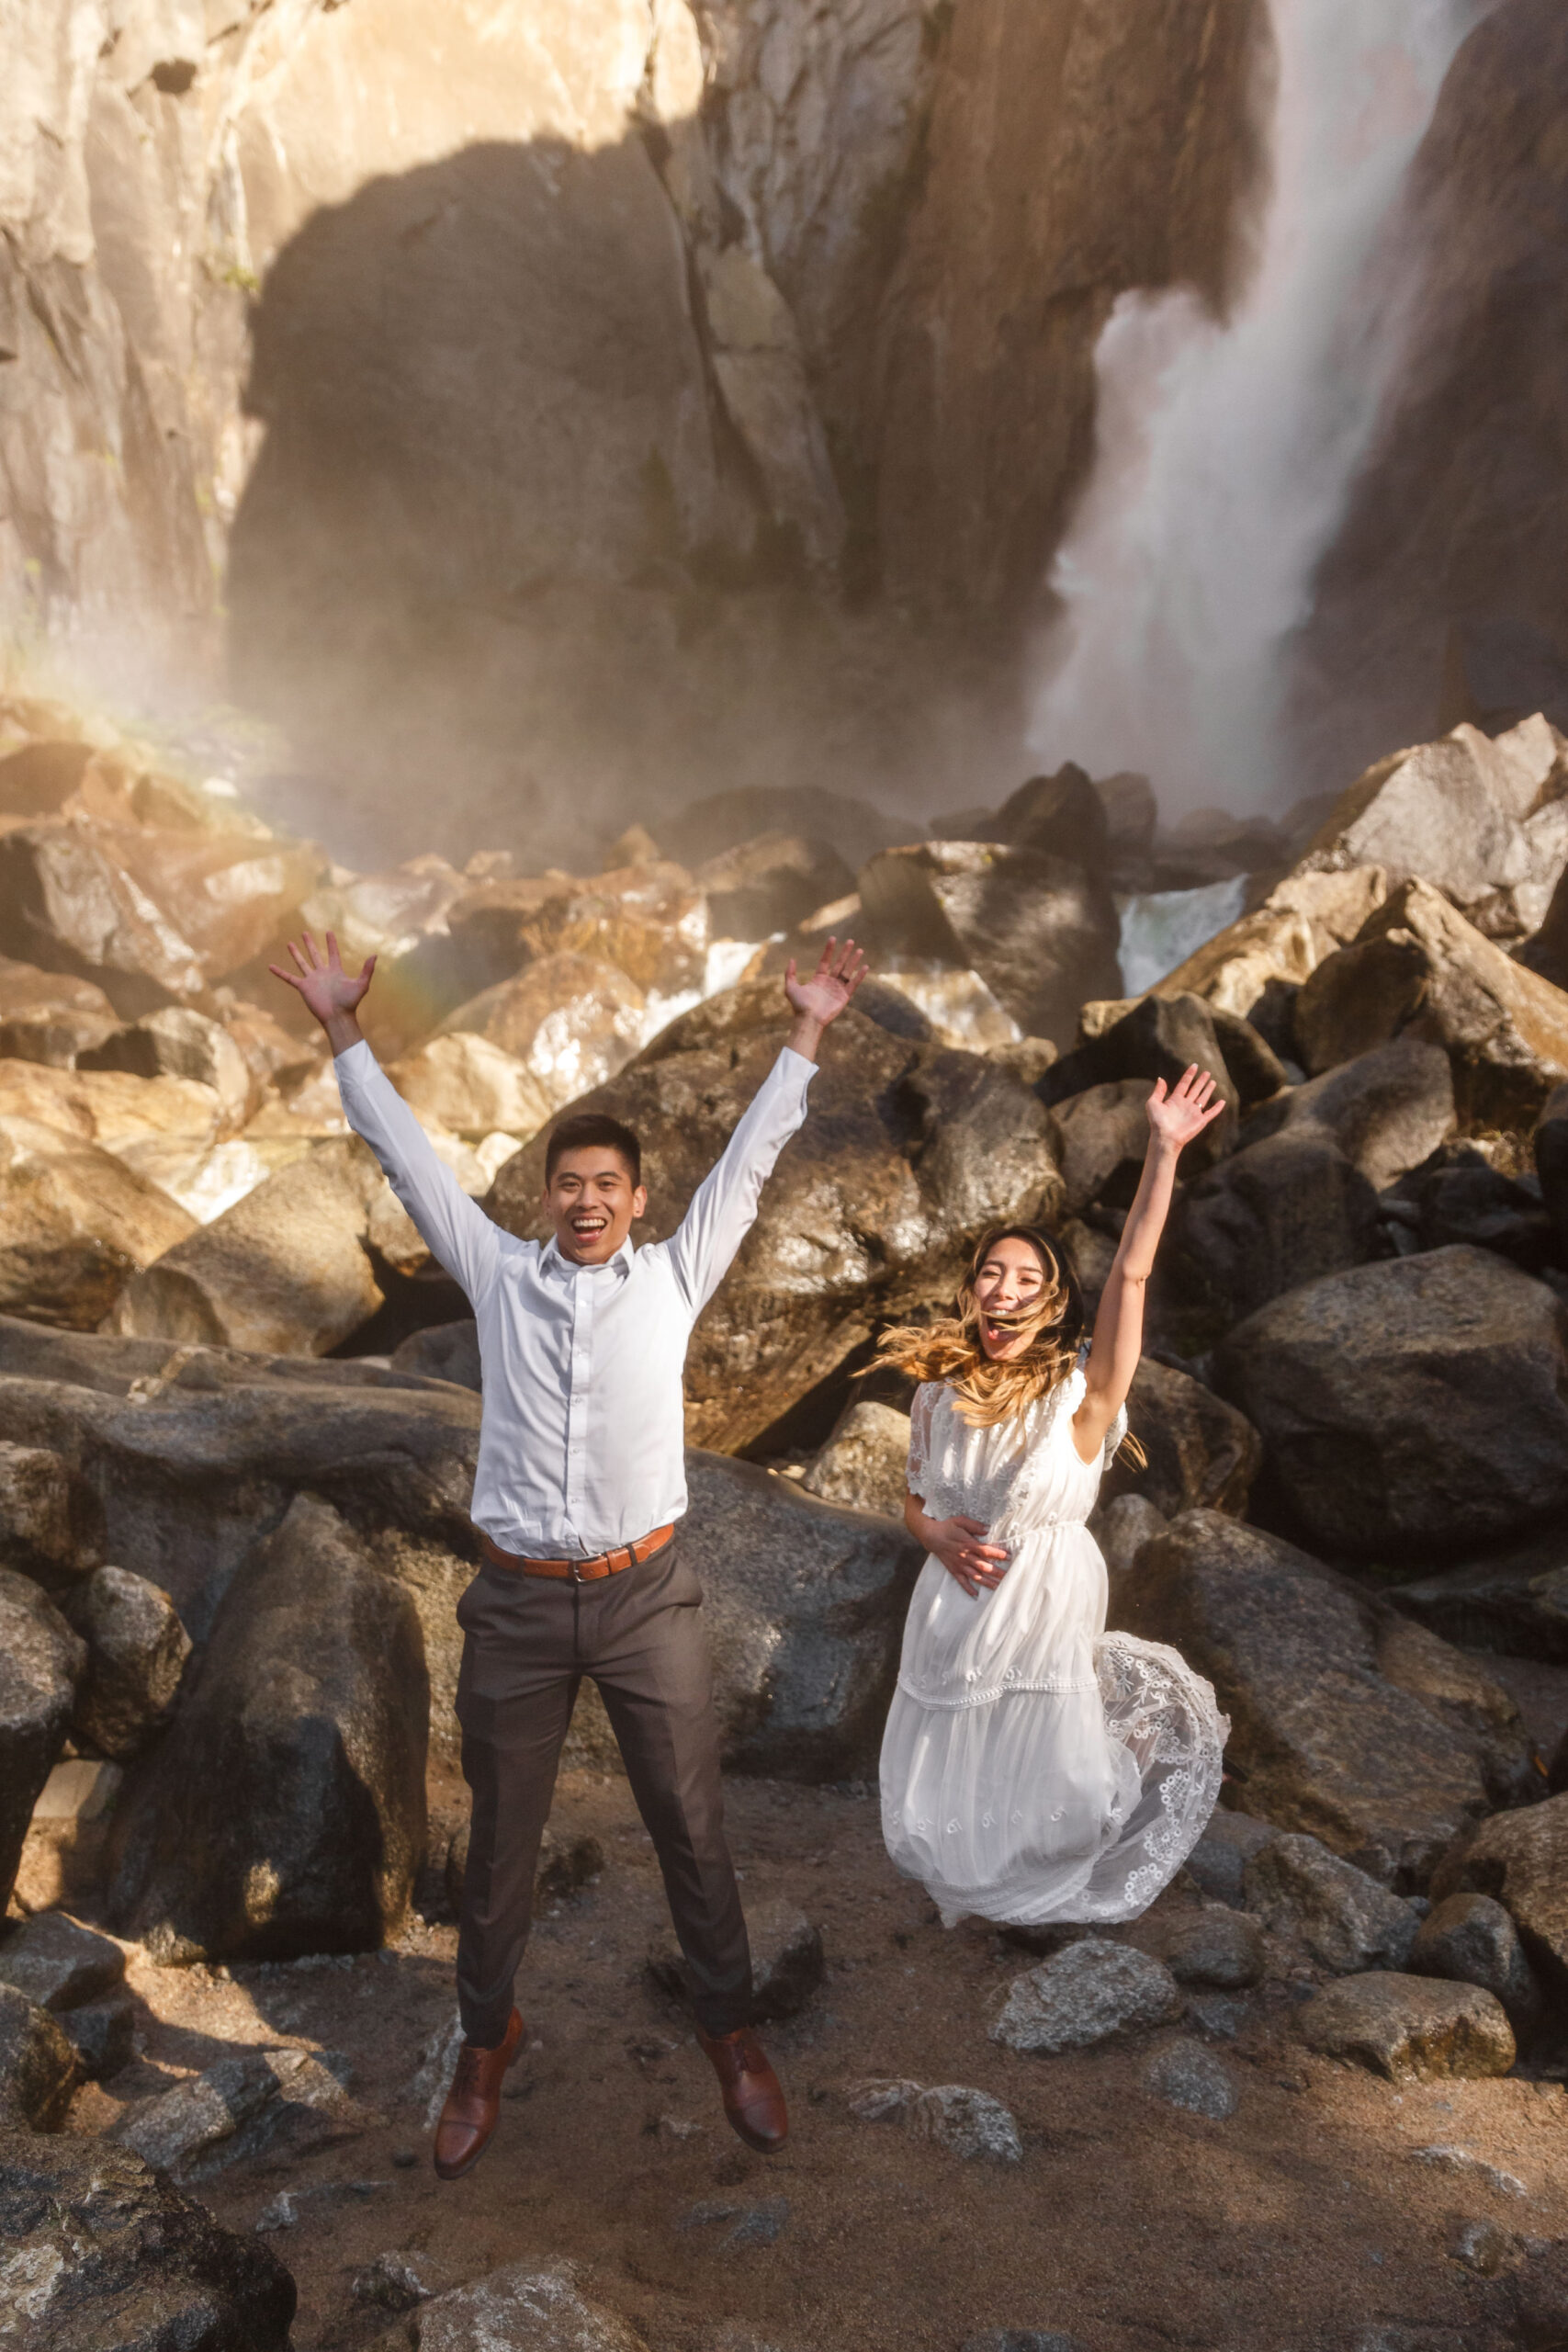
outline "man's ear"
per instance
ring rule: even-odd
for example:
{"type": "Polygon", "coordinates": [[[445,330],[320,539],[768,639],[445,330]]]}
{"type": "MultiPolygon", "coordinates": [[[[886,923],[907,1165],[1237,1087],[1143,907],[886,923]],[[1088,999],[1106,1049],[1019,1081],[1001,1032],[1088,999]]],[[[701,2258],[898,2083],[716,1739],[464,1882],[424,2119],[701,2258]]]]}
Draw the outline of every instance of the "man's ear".
{"type": "Polygon", "coordinates": [[[634,1222],[643,1218],[647,1211],[648,1194],[646,1186],[638,1185],[634,1191],[632,1202],[632,1217],[634,1222]]]}

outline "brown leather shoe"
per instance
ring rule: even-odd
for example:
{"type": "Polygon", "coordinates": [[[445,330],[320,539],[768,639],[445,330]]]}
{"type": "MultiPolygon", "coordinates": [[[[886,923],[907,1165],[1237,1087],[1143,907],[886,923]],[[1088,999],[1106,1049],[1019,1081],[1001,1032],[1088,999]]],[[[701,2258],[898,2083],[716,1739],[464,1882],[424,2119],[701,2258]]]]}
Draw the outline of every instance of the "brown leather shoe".
{"type": "Polygon", "coordinates": [[[721,2036],[711,2036],[698,2026],[698,2040],[718,2076],[726,2114],[733,2129],[750,2147],[761,2153],[774,2153],[784,2146],[788,2130],[786,2107],[781,2085],[754,2032],[747,2027],[721,2036]]]}
{"type": "Polygon", "coordinates": [[[437,2124],[434,2157],[434,2169],[440,2179],[454,2180],[468,2173],[479,2159],[497,2124],[502,2078],[519,2052],[524,2029],[519,2012],[513,2007],[502,2042],[491,2050],[464,2042],[460,2051],[453,2081],[437,2124]]]}

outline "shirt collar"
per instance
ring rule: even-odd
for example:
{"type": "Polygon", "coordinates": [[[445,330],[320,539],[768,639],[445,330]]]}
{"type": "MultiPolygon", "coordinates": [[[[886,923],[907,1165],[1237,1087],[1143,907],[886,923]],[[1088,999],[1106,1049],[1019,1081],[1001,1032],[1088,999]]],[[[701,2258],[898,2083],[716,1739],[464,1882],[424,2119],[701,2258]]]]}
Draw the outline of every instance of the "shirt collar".
{"type": "Polygon", "coordinates": [[[615,1268],[623,1277],[632,1270],[633,1246],[628,1236],[610,1260],[600,1265],[585,1266],[566,1258],[559,1249],[556,1237],[552,1234],[541,1250],[540,1271],[569,1279],[583,1273],[595,1274],[615,1268]]]}

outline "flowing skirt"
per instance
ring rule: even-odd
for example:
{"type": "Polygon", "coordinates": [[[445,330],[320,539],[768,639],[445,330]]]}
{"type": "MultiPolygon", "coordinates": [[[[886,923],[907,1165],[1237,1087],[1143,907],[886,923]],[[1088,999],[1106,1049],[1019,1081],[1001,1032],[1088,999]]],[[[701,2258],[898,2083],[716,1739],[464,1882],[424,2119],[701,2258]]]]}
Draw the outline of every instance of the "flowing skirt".
{"type": "Polygon", "coordinates": [[[1118,1632],[1074,1642],[1078,1672],[1059,1650],[1057,1674],[1018,1669],[1019,1688],[932,1702],[913,1694],[903,1673],[886,1725],[880,1764],[884,1835],[896,1866],[925,1885],[949,1926],[970,1913],[1008,1924],[1110,1923],[1139,1916],[1175,1874],[1203,1830],[1219,1795],[1227,1720],[1217,1711],[1213,1688],[1173,1650],[1118,1632]]]}

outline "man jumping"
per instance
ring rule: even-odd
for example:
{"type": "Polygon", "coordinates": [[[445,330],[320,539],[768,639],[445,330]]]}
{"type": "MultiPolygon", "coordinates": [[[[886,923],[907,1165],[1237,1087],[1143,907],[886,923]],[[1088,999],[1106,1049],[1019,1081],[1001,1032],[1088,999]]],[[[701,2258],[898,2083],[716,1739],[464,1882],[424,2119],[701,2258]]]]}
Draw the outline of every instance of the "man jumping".
{"type": "Polygon", "coordinates": [[[355,1018],[377,960],[348,976],[330,932],[323,958],[309,933],[288,950],[297,970],[270,969],[297,989],[329,1037],[347,1121],[369,1145],[432,1253],[468,1295],[477,1317],[484,1404],[471,1514],[484,1562],[457,1605],[465,1643],[456,1702],[472,1812],[456,1967],[464,2043],[435,2134],[434,2170],[455,2180],[477,2163],[497,2124],[502,2081],[523,2040],[513,1988],[527,1937],[538,1851],[577,1690],[584,1674],[596,1681],[660,1865],[674,1926],[691,1975],[699,2042],[715,2066],[730,2124],[753,2149],[776,2151],[788,2131],[782,2087],[750,2026],[752,1976],[747,1931],[724,1830],[717,1728],[697,1579],[677,1532],[684,1510],[682,1370],[691,1330],[755,1219],[761,1188],[805,1114],[821,1034],[850,1002],[866,967],[852,941],[827,943],[814,976],[800,981],[792,960],[783,985],[795,1018],[784,1048],[670,1240],[633,1250],[628,1231],[648,1205],[636,1134],[605,1114],[580,1113],[559,1119],[547,1140],[544,1204],[555,1232],[545,1245],[511,1237],[468,1197],[376,1060],[355,1018]]]}

